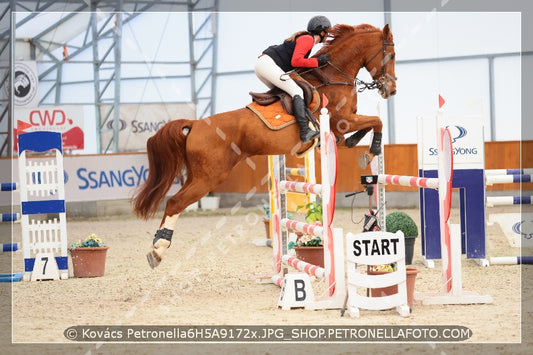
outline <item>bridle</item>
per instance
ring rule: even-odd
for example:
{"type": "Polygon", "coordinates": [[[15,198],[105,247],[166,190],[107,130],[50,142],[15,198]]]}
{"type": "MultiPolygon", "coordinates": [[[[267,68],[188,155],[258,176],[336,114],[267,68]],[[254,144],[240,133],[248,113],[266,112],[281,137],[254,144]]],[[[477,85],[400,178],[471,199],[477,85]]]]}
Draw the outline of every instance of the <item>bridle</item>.
{"type": "Polygon", "coordinates": [[[299,74],[304,74],[324,67],[328,65],[350,80],[350,82],[331,82],[323,83],[314,87],[317,88],[330,85],[341,85],[356,86],[358,85],[363,86],[356,91],[361,92],[368,88],[370,90],[383,88],[388,82],[397,80],[397,78],[390,75],[385,71],[387,59],[386,46],[394,46],[394,42],[387,42],[383,36],[382,37],[383,43],[382,48],[377,51],[368,61],[364,63],[363,67],[365,67],[376,58],[376,56],[382,52],[383,56],[381,66],[381,72],[378,77],[372,77],[373,81],[368,83],[355,77],[355,78],[346,73],[329,61],[321,67],[315,68],[305,71],[299,74]]]}
{"type": "Polygon", "coordinates": [[[360,92],[366,89],[379,89],[386,85],[388,82],[397,80],[397,78],[390,75],[385,71],[387,59],[386,46],[394,46],[394,42],[387,42],[382,35],[383,46],[382,44],[382,49],[377,52],[362,66],[365,67],[372,62],[377,55],[382,51],[383,55],[381,65],[381,72],[378,78],[372,77],[374,81],[370,83],[366,83],[356,78],[355,79],[355,83],[364,85],[364,87],[357,91],[360,92]]]}

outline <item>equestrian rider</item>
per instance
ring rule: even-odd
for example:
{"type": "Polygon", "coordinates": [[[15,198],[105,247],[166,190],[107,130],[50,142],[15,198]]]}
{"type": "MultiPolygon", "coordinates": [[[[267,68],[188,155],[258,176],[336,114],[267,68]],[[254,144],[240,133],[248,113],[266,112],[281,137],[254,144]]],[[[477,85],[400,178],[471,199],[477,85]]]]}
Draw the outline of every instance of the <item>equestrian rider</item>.
{"type": "Polygon", "coordinates": [[[322,54],[317,58],[308,58],[311,51],[315,44],[324,42],[331,24],[329,20],[324,16],[315,16],[308,21],[307,31],[301,31],[294,34],[279,45],[273,45],[264,50],[257,60],[255,67],[255,72],[258,78],[271,89],[277,87],[291,95],[293,102],[293,109],[295,118],[300,130],[300,139],[305,143],[311,141],[319,135],[319,132],[310,129],[308,123],[306,116],[306,109],[303,97],[303,91],[287,73],[297,67],[314,68],[321,66],[327,63],[328,57],[326,53],[322,54]]]}

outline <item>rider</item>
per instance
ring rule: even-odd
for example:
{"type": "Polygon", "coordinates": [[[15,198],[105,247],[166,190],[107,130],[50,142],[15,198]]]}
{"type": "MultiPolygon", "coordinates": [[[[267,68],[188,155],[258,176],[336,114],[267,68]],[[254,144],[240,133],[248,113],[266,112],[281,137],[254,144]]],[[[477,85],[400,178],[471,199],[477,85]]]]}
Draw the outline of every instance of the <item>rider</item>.
{"type": "Polygon", "coordinates": [[[323,65],[327,63],[328,57],[326,53],[322,54],[316,58],[307,58],[315,44],[324,42],[331,26],[329,19],[324,16],[315,16],[308,21],[307,31],[301,31],[294,34],[279,45],[274,45],[267,48],[259,57],[255,66],[255,72],[259,79],[271,89],[277,87],[291,95],[293,102],[294,115],[300,130],[300,139],[305,143],[310,141],[318,136],[320,133],[310,129],[308,123],[306,116],[306,109],[303,97],[303,91],[286,72],[290,71],[298,67],[315,68],[323,65]]]}

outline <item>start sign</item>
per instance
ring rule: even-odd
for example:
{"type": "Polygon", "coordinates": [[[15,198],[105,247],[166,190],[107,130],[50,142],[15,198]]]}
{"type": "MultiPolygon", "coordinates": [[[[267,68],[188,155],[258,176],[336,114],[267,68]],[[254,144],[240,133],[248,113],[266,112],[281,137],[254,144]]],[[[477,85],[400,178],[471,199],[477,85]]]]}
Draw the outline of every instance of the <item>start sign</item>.
{"type": "Polygon", "coordinates": [[[408,317],[410,313],[407,297],[404,236],[402,231],[394,233],[379,231],[372,231],[358,234],[347,233],[346,238],[346,245],[348,292],[348,298],[346,302],[346,308],[351,316],[356,317],[360,315],[359,309],[380,310],[395,308],[402,317],[408,317]],[[384,273],[373,273],[367,272],[369,266],[388,264],[396,263],[395,270],[384,273]],[[380,297],[373,294],[386,288],[390,291],[380,293],[380,297]],[[363,289],[372,289],[371,293],[364,296],[363,289]],[[396,287],[394,292],[392,286],[396,287]]]}
{"type": "Polygon", "coordinates": [[[362,264],[370,265],[389,264],[405,257],[405,251],[404,236],[401,231],[394,233],[379,231],[368,232],[355,235],[350,233],[347,236],[347,257],[351,259],[358,259],[357,263],[362,264]]]}
{"type": "Polygon", "coordinates": [[[398,247],[399,239],[397,238],[386,239],[374,240],[365,239],[361,240],[357,239],[353,241],[353,252],[355,256],[368,255],[372,256],[375,255],[377,256],[382,255],[396,255],[398,252],[398,247]]]}

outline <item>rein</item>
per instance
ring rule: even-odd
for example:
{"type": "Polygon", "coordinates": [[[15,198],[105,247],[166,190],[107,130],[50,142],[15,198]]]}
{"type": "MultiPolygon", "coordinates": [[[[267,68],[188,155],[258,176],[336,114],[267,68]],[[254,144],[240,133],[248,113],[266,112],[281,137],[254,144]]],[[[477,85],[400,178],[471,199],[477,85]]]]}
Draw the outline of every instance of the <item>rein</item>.
{"type": "Polygon", "coordinates": [[[329,61],[325,64],[317,68],[313,68],[309,70],[302,72],[301,75],[320,69],[329,65],[341,74],[351,80],[348,82],[329,82],[323,83],[314,87],[316,89],[324,86],[333,85],[343,85],[352,86],[356,87],[358,85],[363,86],[356,91],[362,92],[366,89],[371,90],[375,89],[379,89],[385,85],[389,81],[396,81],[397,78],[391,76],[385,72],[386,58],[386,46],[394,46],[394,43],[390,42],[386,42],[384,37],[382,35],[383,44],[382,49],[379,50],[362,66],[365,67],[381,52],[383,52],[383,57],[381,65],[381,73],[377,79],[373,77],[373,81],[369,83],[359,79],[356,77],[352,77],[339,68],[329,61]]]}

